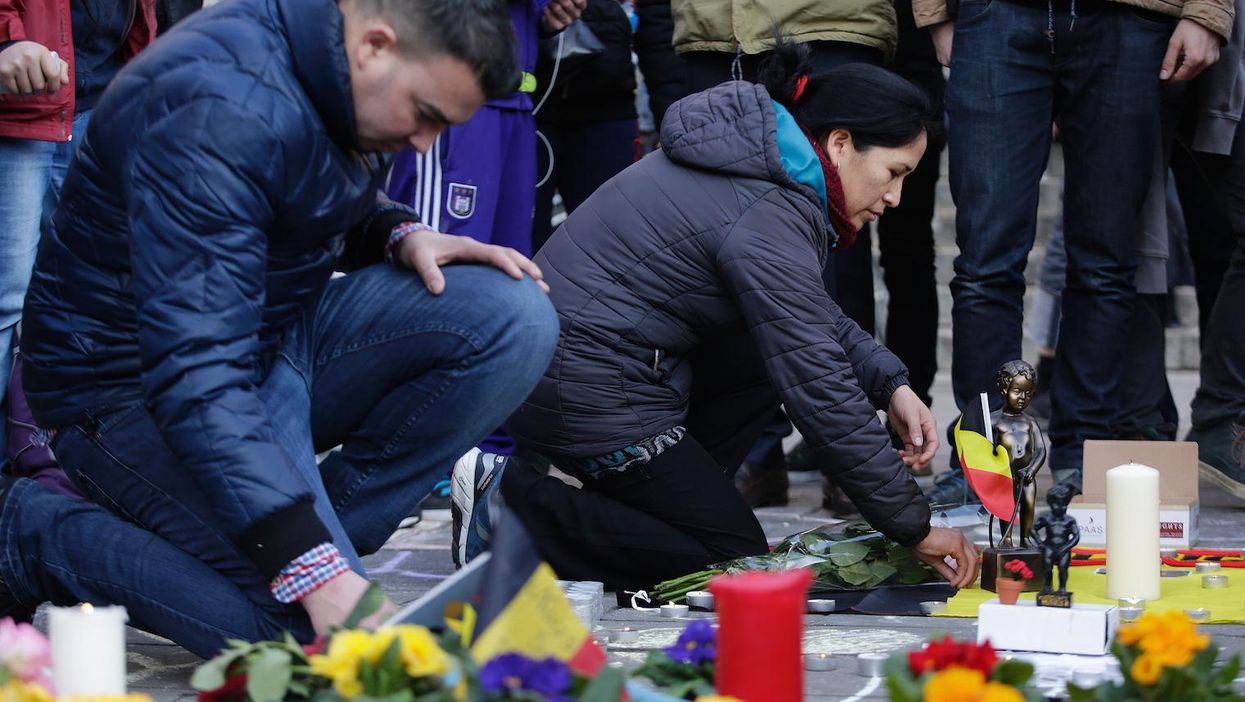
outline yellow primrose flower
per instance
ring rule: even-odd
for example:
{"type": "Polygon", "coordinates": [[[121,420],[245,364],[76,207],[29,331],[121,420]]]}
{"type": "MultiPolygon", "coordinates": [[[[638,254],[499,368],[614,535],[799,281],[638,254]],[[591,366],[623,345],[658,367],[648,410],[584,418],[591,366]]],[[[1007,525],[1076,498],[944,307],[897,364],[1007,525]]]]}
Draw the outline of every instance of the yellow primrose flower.
{"type": "Polygon", "coordinates": [[[1133,680],[1142,685],[1150,686],[1158,682],[1163,672],[1163,665],[1161,660],[1155,656],[1150,654],[1143,654],[1136,659],[1130,669],[1130,673],[1133,680]]]}
{"type": "Polygon", "coordinates": [[[1017,689],[1011,686],[1001,683],[992,681],[985,684],[981,694],[977,699],[977,702],[1025,702],[1025,699],[1017,689]]]}
{"type": "Polygon", "coordinates": [[[36,683],[24,683],[13,677],[0,690],[0,702],[54,702],[52,696],[40,685],[36,683]]]}
{"type": "Polygon", "coordinates": [[[352,697],[362,693],[362,687],[358,679],[360,663],[365,657],[372,644],[372,638],[369,632],[354,630],[336,632],[329,643],[326,654],[310,656],[309,661],[312,674],[332,680],[335,688],[343,697],[352,697]]]}
{"type": "Polygon", "coordinates": [[[400,642],[400,654],[402,663],[407,675],[413,678],[432,676],[443,676],[449,674],[451,667],[450,657],[441,648],[429,630],[425,627],[413,625],[399,625],[394,628],[400,642]]]}
{"type": "Polygon", "coordinates": [[[948,668],[936,674],[927,681],[923,688],[923,694],[926,702],[963,702],[977,699],[985,687],[985,677],[982,672],[956,666],[948,668]]]}

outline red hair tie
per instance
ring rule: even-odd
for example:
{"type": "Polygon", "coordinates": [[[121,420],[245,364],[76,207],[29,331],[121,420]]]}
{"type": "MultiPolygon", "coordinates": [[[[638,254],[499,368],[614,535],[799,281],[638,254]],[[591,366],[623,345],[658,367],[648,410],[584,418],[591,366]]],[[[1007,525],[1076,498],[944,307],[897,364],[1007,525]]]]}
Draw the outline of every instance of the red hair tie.
{"type": "Polygon", "coordinates": [[[797,78],[795,88],[792,94],[792,99],[793,103],[798,101],[801,97],[807,85],[809,79],[807,74],[803,74],[797,78]]]}

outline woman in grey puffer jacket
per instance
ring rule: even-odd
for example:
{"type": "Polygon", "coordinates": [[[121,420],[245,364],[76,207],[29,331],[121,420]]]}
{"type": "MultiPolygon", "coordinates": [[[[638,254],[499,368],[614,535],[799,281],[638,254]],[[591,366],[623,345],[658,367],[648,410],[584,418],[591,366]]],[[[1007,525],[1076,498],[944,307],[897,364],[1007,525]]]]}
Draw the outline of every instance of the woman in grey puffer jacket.
{"type": "Polygon", "coordinates": [[[573,213],[537,256],[561,320],[560,344],[542,382],[506,425],[525,450],[542,455],[585,482],[581,491],[542,474],[537,462],[517,457],[508,463],[484,459],[455,471],[456,559],[466,561],[479,548],[487,495],[496,483],[557,573],[564,578],[605,581],[609,586],[646,586],[729,558],[767,551],[762,529],[723,468],[734,469],[780,402],[871,525],[939,568],[956,586],[970,583],[977,557],[960,532],[929,528],[929,507],[906,467],[930,461],[938,445],[933,417],[908,386],[905,366],[846,317],[826,293],[820,275],[828,251],[899,200],[902,179],[919,162],[933,117],[920,90],[882,69],[856,63],[810,77],[803,48],[780,44],[761,85],[733,81],[672,105],[663,124],[660,149],[609,181],[573,213]],[[897,453],[875,412],[885,410],[907,446],[897,453]],[[959,568],[942,562],[950,554],[959,568]]]}

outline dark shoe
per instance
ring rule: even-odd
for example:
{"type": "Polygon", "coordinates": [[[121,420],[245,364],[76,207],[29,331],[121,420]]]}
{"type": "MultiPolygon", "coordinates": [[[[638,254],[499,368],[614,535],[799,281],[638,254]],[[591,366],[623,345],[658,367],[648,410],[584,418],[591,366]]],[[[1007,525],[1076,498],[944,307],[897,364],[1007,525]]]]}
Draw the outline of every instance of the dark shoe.
{"type": "MultiPolygon", "coordinates": [[[[411,514],[401,520],[398,526],[399,529],[411,528],[421,522],[426,512],[435,513],[439,511],[444,515],[450,511],[450,502],[451,484],[449,478],[443,478],[434,486],[432,490],[417,506],[411,514]]],[[[430,514],[430,519],[434,517],[430,514]]]]}
{"type": "Polygon", "coordinates": [[[845,519],[860,517],[859,511],[844,491],[835,484],[829,477],[823,479],[822,486],[823,498],[822,507],[838,518],[845,519]]]}
{"type": "Polygon", "coordinates": [[[979,501],[969,485],[962,470],[953,470],[938,477],[933,488],[926,492],[926,498],[931,506],[957,506],[979,501]]]}
{"type": "Polygon", "coordinates": [[[1203,427],[1194,427],[1189,433],[1185,440],[1197,442],[1199,448],[1199,473],[1201,477],[1222,488],[1239,499],[1245,499],[1245,426],[1239,421],[1225,420],[1203,427]]]}
{"type": "MultiPolygon", "coordinates": [[[[31,623],[35,613],[35,608],[26,606],[17,600],[2,579],[0,579],[0,619],[9,618],[18,623],[31,623]]],[[[2,513],[5,500],[10,487],[15,482],[14,478],[0,475],[0,513],[2,513]]]]}
{"type": "Polygon", "coordinates": [[[782,465],[774,466],[769,461],[761,465],[744,462],[734,476],[735,485],[749,506],[755,508],[771,506],[783,506],[788,504],[788,493],[789,482],[786,470],[782,465]]]}

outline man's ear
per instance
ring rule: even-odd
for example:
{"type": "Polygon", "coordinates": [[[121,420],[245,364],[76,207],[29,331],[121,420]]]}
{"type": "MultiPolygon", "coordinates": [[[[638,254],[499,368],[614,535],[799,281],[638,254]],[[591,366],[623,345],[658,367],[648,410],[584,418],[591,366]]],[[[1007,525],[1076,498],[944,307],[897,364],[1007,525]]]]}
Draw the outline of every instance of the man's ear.
{"type": "Polygon", "coordinates": [[[395,53],[397,49],[397,35],[393,27],[383,19],[373,17],[360,20],[358,26],[358,31],[351,50],[352,58],[361,66],[366,64],[377,58],[382,58],[395,53]]]}

